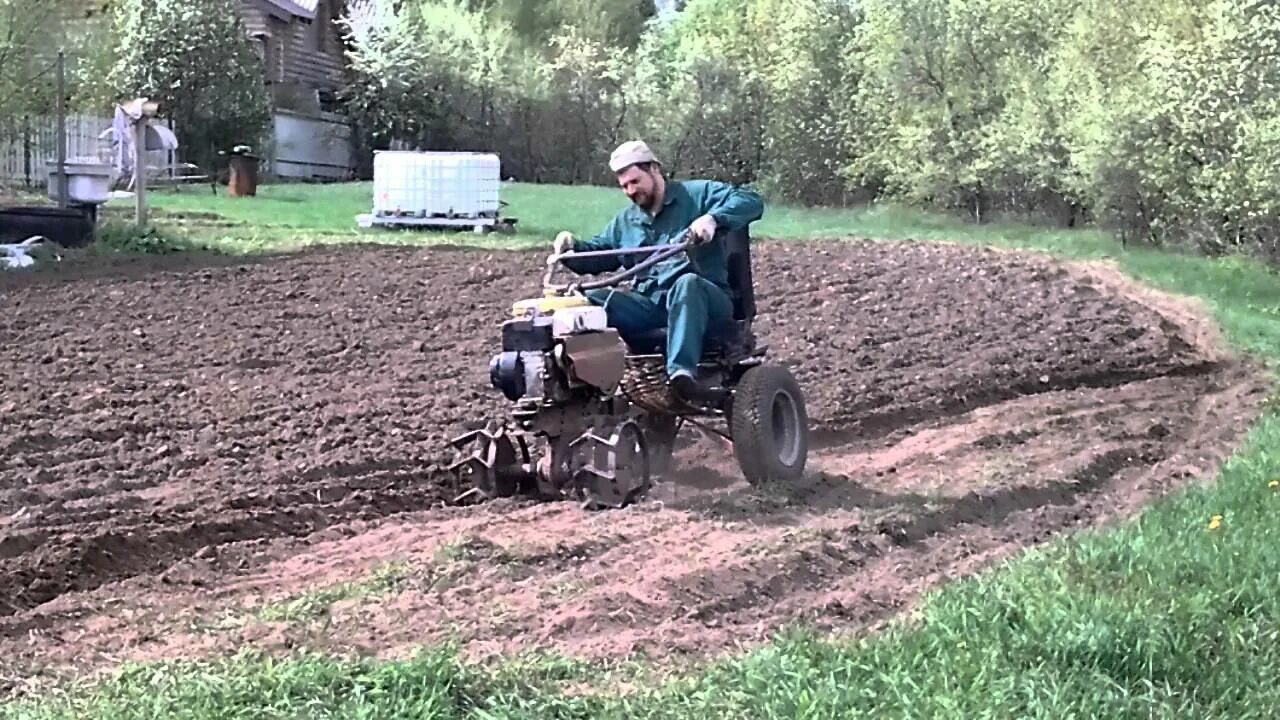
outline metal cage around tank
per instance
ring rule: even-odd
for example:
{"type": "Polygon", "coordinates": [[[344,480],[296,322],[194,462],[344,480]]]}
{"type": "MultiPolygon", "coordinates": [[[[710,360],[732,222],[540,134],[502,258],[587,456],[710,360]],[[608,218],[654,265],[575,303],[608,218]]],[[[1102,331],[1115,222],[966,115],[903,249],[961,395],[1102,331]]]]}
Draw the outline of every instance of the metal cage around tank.
{"type": "Polygon", "coordinates": [[[481,232],[510,223],[501,218],[501,163],[498,155],[489,153],[386,150],[374,152],[373,212],[357,217],[360,226],[404,227],[408,226],[473,228],[481,232]]]}

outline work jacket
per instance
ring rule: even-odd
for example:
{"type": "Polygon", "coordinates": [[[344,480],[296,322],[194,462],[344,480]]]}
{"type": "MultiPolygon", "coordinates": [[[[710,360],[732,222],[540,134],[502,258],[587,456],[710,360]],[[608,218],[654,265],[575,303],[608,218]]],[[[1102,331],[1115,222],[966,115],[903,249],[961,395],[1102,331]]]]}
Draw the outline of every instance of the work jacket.
{"type": "MultiPolygon", "coordinates": [[[[575,241],[574,251],[591,251],[668,244],[703,214],[709,214],[716,220],[717,232],[712,241],[690,248],[689,253],[681,253],[651,267],[635,278],[635,291],[657,302],[668,292],[681,275],[693,271],[729,293],[727,255],[723,239],[724,231],[740,229],[763,217],[763,202],[757,193],[749,189],[711,180],[667,181],[663,206],[655,217],[634,203],[614,217],[601,233],[588,240],[575,241]]],[[[579,258],[566,257],[563,264],[577,274],[596,274],[629,268],[645,259],[646,254],[624,256],[579,258]]]]}

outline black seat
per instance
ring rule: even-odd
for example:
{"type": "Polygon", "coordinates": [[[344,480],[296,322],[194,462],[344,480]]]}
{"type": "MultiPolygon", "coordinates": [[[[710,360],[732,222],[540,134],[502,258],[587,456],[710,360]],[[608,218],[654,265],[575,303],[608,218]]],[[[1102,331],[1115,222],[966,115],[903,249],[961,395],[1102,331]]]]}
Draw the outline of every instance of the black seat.
{"type": "MultiPolygon", "coordinates": [[[[727,253],[727,274],[733,308],[733,323],[724,331],[710,333],[704,348],[704,358],[712,358],[735,352],[750,353],[755,343],[751,333],[751,326],[756,314],[750,247],[750,235],[749,226],[739,230],[727,231],[723,237],[727,253]]],[[[633,353],[641,354],[662,354],[666,351],[667,329],[663,327],[640,334],[623,337],[633,353]]]]}

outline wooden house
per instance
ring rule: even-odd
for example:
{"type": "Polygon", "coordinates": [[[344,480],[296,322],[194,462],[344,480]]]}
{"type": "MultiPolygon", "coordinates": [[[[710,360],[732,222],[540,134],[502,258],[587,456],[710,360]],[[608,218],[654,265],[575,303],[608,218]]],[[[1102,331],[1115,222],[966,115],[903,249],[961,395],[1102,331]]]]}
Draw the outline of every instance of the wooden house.
{"type": "MultiPolygon", "coordinates": [[[[264,62],[264,79],[273,107],[273,126],[269,146],[262,149],[266,161],[264,169],[271,176],[310,179],[345,179],[356,171],[351,128],[347,117],[339,111],[337,98],[346,81],[347,64],[344,43],[337,21],[349,0],[237,0],[236,9],[249,37],[264,62]]],[[[68,19],[78,23],[97,23],[105,20],[113,0],[67,0],[68,19]]]]}
{"type": "MultiPolygon", "coordinates": [[[[238,0],[238,12],[265,65],[264,82],[269,88],[275,109],[307,114],[331,111],[335,104],[335,97],[345,81],[346,58],[340,31],[335,21],[340,16],[346,0],[238,0]]],[[[111,0],[79,0],[78,9],[70,15],[77,20],[102,21],[110,10],[111,0]]]]}
{"type": "Polygon", "coordinates": [[[278,109],[307,113],[330,111],[336,105],[336,95],[344,84],[346,62],[342,38],[335,21],[340,15],[343,0],[240,0],[240,15],[264,62],[266,75],[265,80],[271,91],[274,106],[278,109]]]}

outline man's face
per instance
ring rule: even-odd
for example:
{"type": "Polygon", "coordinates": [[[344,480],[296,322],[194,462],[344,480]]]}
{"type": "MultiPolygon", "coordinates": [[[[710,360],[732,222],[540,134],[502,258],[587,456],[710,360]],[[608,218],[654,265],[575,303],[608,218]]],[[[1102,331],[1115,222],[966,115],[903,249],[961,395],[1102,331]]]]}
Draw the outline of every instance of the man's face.
{"type": "Polygon", "coordinates": [[[632,165],[616,175],[620,187],[631,201],[643,208],[650,209],[655,197],[657,189],[656,171],[652,169],[646,171],[637,166],[632,165]]]}

